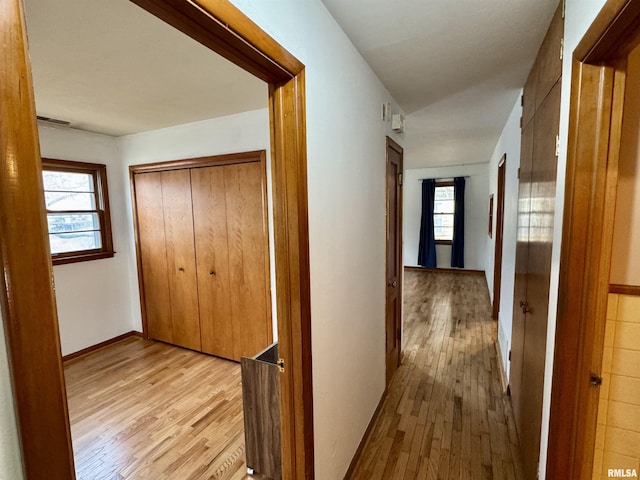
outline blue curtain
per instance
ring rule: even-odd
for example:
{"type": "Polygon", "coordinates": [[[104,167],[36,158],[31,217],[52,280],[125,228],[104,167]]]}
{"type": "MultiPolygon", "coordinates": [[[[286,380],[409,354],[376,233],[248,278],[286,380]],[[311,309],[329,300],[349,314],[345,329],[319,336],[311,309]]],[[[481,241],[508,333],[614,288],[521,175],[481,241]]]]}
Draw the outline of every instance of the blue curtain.
{"type": "Polygon", "coordinates": [[[451,262],[451,267],[464,268],[464,203],[465,181],[464,177],[455,177],[454,182],[455,210],[454,217],[454,225],[451,262]]]}
{"type": "Polygon", "coordinates": [[[436,249],[434,229],[434,204],[436,181],[432,179],[423,180],[422,187],[422,211],[420,233],[419,244],[418,261],[418,265],[435,268],[436,266],[436,249]]]}

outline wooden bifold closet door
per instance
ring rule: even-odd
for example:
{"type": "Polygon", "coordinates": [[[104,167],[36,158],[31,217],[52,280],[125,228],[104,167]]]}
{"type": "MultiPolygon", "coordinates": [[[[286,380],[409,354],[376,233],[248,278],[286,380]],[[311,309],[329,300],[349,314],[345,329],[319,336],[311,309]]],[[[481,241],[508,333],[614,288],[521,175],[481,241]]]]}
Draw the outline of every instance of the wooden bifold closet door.
{"type": "Polygon", "coordinates": [[[264,159],[263,153],[257,160],[229,164],[227,157],[211,157],[204,162],[206,166],[155,172],[134,172],[133,178],[135,194],[142,290],[148,337],[237,361],[243,356],[253,356],[270,344],[272,337],[264,159]],[[224,164],[214,165],[221,158],[224,164]]]}
{"type": "Polygon", "coordinates": [[[193,234],[193,221],[190,190],[190,173],[188,169],[136,175],[136,199],[138,207],[138,227],[147,320],[148,336],[152,338],[176,345],[196,350],[201,350],[201,341],[193,234]]]}

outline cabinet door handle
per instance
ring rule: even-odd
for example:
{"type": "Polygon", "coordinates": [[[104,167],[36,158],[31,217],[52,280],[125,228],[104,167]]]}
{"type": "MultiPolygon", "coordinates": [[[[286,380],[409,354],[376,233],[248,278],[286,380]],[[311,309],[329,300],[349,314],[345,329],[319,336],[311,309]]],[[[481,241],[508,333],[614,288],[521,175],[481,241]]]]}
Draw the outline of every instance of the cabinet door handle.
{"type": "Polygon", "coordinates": [[[182,267],[180,267],[179,266],[178,271],[183,272],[186,270],[182,267]]]}
{"type": "Polygon", "coordinates": [[[209,274],[213,276],[217,274],[216,273],[214,270],[210,270],[212,271],[209,271],[209,274]]]}

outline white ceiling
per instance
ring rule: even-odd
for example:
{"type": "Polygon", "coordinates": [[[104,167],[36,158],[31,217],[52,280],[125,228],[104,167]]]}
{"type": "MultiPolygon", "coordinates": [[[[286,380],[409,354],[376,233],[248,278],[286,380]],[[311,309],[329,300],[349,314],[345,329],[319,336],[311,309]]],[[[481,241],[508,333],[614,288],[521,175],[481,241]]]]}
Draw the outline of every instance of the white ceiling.
{"type": "Polygon", "coordinates": [[[72,127],[116,136],[140,132],[267,107],[268,93],[266,84],[156,18],[127,0],[26,0],[26,15],[38,115],[70,121],[72,127]]]}
{"type": "Polygon", "coordinates": [[[390,92],[407,114],[405,141],[405,169],[424,166],[478,163],[488,162],[504,125],[530,70],[552,16],[559,0],[322,0],[325,5],[390,92]]]}
{"type": "MultiPolygon", "coordinates": [[[[558,0],[322,0],[407,115],[405,141],[405,168],[487,162],[527,76],[558,0]]],[[[38,115],[70,121],[73,127],[118,136],[267,107],[267,85],[126,0],[26,0],[27,20],[38,115]]]]}

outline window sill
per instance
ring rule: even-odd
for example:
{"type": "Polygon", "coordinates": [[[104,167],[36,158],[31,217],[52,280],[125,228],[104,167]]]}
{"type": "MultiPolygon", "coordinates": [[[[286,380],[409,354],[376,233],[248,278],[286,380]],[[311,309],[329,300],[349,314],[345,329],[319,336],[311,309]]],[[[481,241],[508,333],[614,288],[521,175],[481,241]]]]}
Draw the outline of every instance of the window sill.
{"type": "Polygon", "coordinates": [[[452,241],[450,240],[436,240],[435,243],[437,245],[447,245],[452,246],[452,241]]]}
{"type": "Polygon", "coordinates": [[[52,263],[54,266],[58,265],[76,263],[82,262],[102,259],[114,257],[115,253],[114,251],[99,251],[101,252],[82,253],[72,254],[64,256],[52,256],[52,263]]]}

